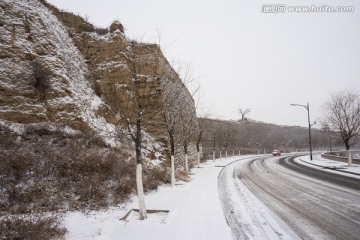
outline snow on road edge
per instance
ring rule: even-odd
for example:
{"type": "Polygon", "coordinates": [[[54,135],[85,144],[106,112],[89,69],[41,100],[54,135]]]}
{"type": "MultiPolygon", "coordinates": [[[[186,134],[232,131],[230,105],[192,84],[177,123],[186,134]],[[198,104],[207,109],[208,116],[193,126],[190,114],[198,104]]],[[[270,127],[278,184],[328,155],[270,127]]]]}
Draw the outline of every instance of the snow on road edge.
{"type": "Polygon", "coordinates": [[[309,155],[298,157],[294,159],[297,163],[302,164],[307,166],[336,174],[353,177],[354,178],[360,179],[360,165],[358,164],[352,164],[352,166],[348,166],[348,164],[343,162],[331,160],[323,158],[322,158],[320,154],[318,154],[313,156],[313,160],[310,160],[310,155],[309,155]]]}

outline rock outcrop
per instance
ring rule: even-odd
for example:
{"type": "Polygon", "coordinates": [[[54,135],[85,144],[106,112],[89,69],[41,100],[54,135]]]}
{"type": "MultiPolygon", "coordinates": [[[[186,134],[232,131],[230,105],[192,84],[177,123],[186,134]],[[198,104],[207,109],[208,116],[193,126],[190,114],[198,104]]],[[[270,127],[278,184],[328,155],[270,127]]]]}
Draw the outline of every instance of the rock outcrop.
{"type": "MultiPolygon", "coordinates": [[[[33,123],[52,122],[61,123],[83,132],[94,131],[115,145],[114,139],[107,133],[115,131],[116,117],[112,109],[117,109],[127,101],[134,91],[134,79],[138,80],[139,93],[143,98],[150,102],[151,108],[157,111],[152,118],[153,122],[163,122],[162,89],[161,79],[165,78],[171,81],[181,82],[180,78],[172,68],[157,45],[138,43],[127,39],[122,24],[116,21],[107,29],[98,29],[79,16],[69,13],[60,11],[43,0],[30,1],[1,0],[0,5],[0,82],[0,119],[8,122],[28,124],[33,123]]],[[[167,132],[164,124],[153,124],[145,126],[150,138],[162,144],[166,150],[167,142],[167,132]]],[[[181,90],[192,105],[192,114],[196,114],[193,99],[184,85],[181,90]]]]}
{"type": "Polygon", "coordinates": [[[1,81],[0,94],[0,118],[6,120],[17,123],[54,122],[60,122],[82,131],[87,131],[92,128],[91,124],[112,128],[104,118],[97,115],[97,110],[102,107],[102,101],[94,92],[87,78],[88,70],[84,58],[73,42],[63,24],[40,3],[36,1],[3,1],[0,6],[2,10],[0,17],[2,24],[0,28],[1,57],[0,62],[1,81]]]}

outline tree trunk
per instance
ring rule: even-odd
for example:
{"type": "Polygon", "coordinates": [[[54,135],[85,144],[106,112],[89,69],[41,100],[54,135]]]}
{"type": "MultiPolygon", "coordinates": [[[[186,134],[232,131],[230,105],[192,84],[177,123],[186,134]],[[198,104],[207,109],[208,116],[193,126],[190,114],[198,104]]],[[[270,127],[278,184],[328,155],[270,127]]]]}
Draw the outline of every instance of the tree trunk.
{"type": "Polygon", "coordinates": [[[198,152],[197,155],[197,166],[199,169],[200,165],[200,152],[198,152]]]}
{"type": "Polygon", "coordinates": [[[196,145],[197,149],[197,156],[198,154],[197,162],[198,168],[200,164],[200,155],[201,157],[200,148],[200,144],[202,137],[202,129],[199,133],[196,145]]]}
{"type": "Polygon", "coordinates": [[[145,202],[145,198],[143,188],[142,168],[142,164],[141,163],[137,163],[136,172],[136,178],[137,190],[139,202],[139,219],[142,220],[146,219],[147,217],[146,207],[145,202]]]}
{"type": "Polygon", "coordinates": [[[226,159],[228,156],[228,151],[226,149],[226,159]]]}
{"type": "Polygon", "coordinates": [[[134,135],[133,139],[135,143],[136,153],[136,159],[137,163],[136,168],[136,180],[137,190],[139,202],[139,220],[143,220],[147,218],[147,214],[146,210],[145,199],[143,188],[142,166],[141,143],[142,141],[141,128],[141,121],[139,117],[136,122],[136,138],[134,135]]]}
{"type": "Polygon", "coordinates": [[[346,149],[348,161],[348,166],[351,166],[352,164],[352,158],[350,148],[349,140],[347,138],[344,142],[346,149]]]}
{"type": "MultiPolygon", "coordinates": [[[[215,139],[215,134],[213,139],[213,152],[215,152],[216,151],[216,139],[215,139]]],[[[215,160],[215,157],[214,157],[214,160],[215,160]]],[[[215,155],[214,156],[215,156],[215,155]]]]}
{"type": "Polygon", "coordinates": [[[213,159],[215,162],[215,151],[213,151],[213,159]]]}
{"type": "Polygon", "coordinates": [[[174,160],[175,148],[175,144],[173,132],[172,130],[170,133],[169,131],[170,143],[171,159],[171,186],[174,187],[175,185],[175,165],[174,160]]]}
{"type": "Polygon", "coordinates": [[[174,159],[174,155],[171,155],[171,184],[173,188],[175,185],[175,172],[174,159]]]}
{"type": "Polygon", "coordinates": [[[220,158],[219,156],[220,160],[222,158],[221,154],[221,150],[220,153],[220,158]]]}
{"type": "Polygon", "coordinates": [[[351,166],[352,164],[352,158],[350,149],[345,150],[347,151],[348,162],[348,166],[351,166]]]}
{"type": "Polygon", "coordinates": [[[185,164],[185,171],[188,172],[189,172],[188,159],[188,154],[187,156],[188,150],[187,144],[188,143],[184,142],[184,150],[185,164]]]}
{"type": "Polygon", "coordinates": [[[185,159],[185,171],[188,172],[189,172],[188,160],[188,156],[186,152],[184,155],[185,159]]]}

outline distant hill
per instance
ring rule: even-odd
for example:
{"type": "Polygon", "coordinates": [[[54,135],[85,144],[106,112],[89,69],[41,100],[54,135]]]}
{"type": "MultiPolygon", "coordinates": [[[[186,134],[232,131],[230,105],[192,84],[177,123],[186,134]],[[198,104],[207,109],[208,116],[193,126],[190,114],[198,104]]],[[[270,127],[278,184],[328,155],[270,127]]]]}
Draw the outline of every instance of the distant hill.
{"type": "MultiPolygon", "coordinates": [[[[199,125],[203,132],[203,138],[202,143],[204,155],[208,157],[211,156],[213,151],[215,150],[218,157],[221,149],[223,155],[228,149],[228,154],[232,154],[233,149],[237,154],[239,150],[243,153],[257,153],[258,151],[261,153],[269,153],[274,149],[278,149],[284,152],[307,150],[309,149],[309,141],[308,128],[296,126],[284,126],[251,120],[243,121],[230,121],[205,118],[198,118],[199,125]]],[[[311,130],[312,136],[312,143],[313,149],[328,149],[330,145],[329,138],[323,131],[315,128],[311,130]]],[[[332,146],[336,145],[341,146],[339,140],[332,140],[332,146]]]]}

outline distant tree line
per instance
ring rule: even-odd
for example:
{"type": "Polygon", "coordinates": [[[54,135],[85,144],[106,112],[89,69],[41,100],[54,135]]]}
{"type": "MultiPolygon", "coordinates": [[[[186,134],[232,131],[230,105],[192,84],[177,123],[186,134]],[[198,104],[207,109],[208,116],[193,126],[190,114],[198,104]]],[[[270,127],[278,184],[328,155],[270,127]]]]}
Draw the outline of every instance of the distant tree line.
{"type": "MultiPolygon", "coordinates": [[[[308,150],[309,146],[308,137],[308,129],[303,127],[285,126],[247,121],[229,121],[206,118],[198,118],[199,125],[203,132],[202,145],[204,158],[211,159],[215,151],[216,157],[234,154],[246,154],[269,153],[274,149],[278,149],[284,152],[303,151],[308,150]]],[[[329,132],[319,129],[312,129],[312,145],[315,150],[330,150],[328,149],[338,147],[342,144],[340,138],[332,135],[329,140],[329,132]]]]}

